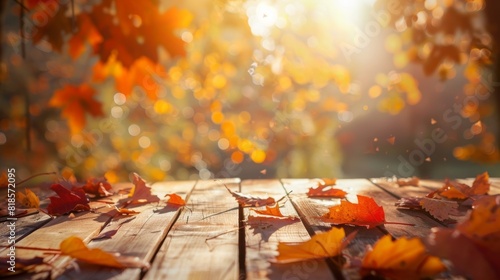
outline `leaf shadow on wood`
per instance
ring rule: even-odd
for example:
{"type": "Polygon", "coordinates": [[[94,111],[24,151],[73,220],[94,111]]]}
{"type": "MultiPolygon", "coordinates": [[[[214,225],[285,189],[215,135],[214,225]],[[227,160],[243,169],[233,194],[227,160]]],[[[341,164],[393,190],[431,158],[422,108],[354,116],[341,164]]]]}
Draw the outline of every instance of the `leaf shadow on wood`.
{"type": "Polygon", "coordinates": [[[265,242],[269,242],[269,238],[277,231],[281,228],[301,221],[297,218],[280,218],[260,216],[249,216],[246,223],[253,231],[253,235],[260,234],[261,240],[265,242]]]}
{"type": "Polygon", "coordinates": [[[184,206],[171,204],[167,204],[162,208],[156,209],[152,211],[157,214],[162,214],[172,212],[176,212],[174,211],[180,210],[178,209],[186,206],[184,206]]]}

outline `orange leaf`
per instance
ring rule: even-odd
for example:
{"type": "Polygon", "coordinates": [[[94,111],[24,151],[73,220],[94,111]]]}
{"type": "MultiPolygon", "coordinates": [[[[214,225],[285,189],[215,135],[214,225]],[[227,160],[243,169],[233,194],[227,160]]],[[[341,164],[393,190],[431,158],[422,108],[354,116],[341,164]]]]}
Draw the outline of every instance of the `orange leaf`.
{"type": "Polygon", "coordinates": [[[49,101],[49,106],[60,108],[62,109],[62,116],[68,119],[68,124],[73,134],[80,133],[85,126],[86,122],[86,115],[87,113],[94,117],[103,116],[104,114],[102,110],[102,104],[94,99],[94,95],[96,95],[95,90],[86,84],[84,84],[77,86],[71,85],[67,85],[55,92],[53,97],[49,101]]]}
{"type": "Polygon", "coordinates": [[[149,263],[143,261],[135,257],[129,257],[117,255],[109,253],[97,248],[90,249],[84,244],[83,240],[75,236],[71,236],[61,242],[60,247],[61,252],[63,255],[67,255],[81,261],[93,264],[110,267],[119,268],[124,268],[128,267],[133,268],[149,268],[149,263]]]}
{"type": "Polygon", "coordinates": [[[271,205],[275,203],[276,203],[275,199],[271,197],[269,197],[265,199],[252,196],[238,192],[235,192],[231,191],[226,185],[226,188],[242,207],[252,206],[253,207],[257,207],[267,205],[271,205]]]}
{"type": "Polygon", "coordinates": [[[405,237],[400,238],[392,242],[391,235],[386,235],[376,242],[372,250],[367,252],[362,262],[362,274],[367,275],[373,272],[385,277],[393,279],[419,279],[432,276],[445,270],[445,267],[439,258],[432,256],[427,253],[423,244],[418,238],[413,238],[409,239],[405,237]]]}
{"type": "Polygon", "coordinates": [[[86,45],[85,44],[87,41],[91,47],[96,48],[104,39],[96,28],[91,19],[87,14],[81,14],[77,19],[79,28],[77,32],[72,36],[68,42],[70,56],[74,59],[78,58],[85,50],[86,45]]]}
{"type": "Polygon", "coordinates": [[[82,188],[85,192],[85,193],[93,195],[96,197],[104,197],[112,195],[112,188],[111,184],[107,181],[107,179],[103,177],[104,178],[89,178],[86,183],[82,188]]]}
{"type": "Polygon", "coordinates": [[[440,228],[433,228],[432,233],[428,239],[429,248],[431,252],[442,258],[447,259],[453,264],[453,268],[458,273],[473,279],[500,279],[500,196],[487,196],[476,201],[469,218],[456,226],[456,229],[440,228]]]}
{"type": "Polygon", "coordinates": [[[277,263],[288,263],[314,259],[333,257],[341,254],[342,251],[354,237],[355,233],[351,234],[345,239],[345,233],[343,228],[338,228],[334,227],[327,232],[317,234],[313,236],[308,241],[296,244],[290,244],[279,242],[277,250],[279,254],[274,261],[277,263]]]}
{"type": "Polygon", "coordinates": [[[171,204],[175,205],[182,206],[186,205],[186,203],[184,199],[178,195],[174,193],[170,194],[166,194],[165,197],[168,196],[169,196],[169,199],[167,200],[167,204],[171,204]]]}
{"type": "Polygon", "coordinates": [[[151,188],[147,186],[145,180],[142,179],[137,173],[133,173],[133,182],[134,186],[130,192],[128,196],[131,197],[131,203],[142,203],[155,202],[159,202],[160,200],[157,195],[152,195],[151,192],[151,188]]]}
{"type": "Polygon", "coordinates": [[[30,190],[26,188],[24,193],[21,191],[17,193],[17,195],[16,199],[19,203],[22,206],[28,208],[39,208],[40,204],[40,201],[37,195],[30,190]]]}
{"type": "Polygon", "coordinates": [[[344,191],[340,189],[332,188],[331,186],[318,184],[318,188],[309,188],[307,195],[309,197],[330,197],[341,198],[345,198],[345,197],[347,193],[344,191]]]}
{"type": "Polygon", "coordinates": [[[372,198],[360,195],[357,195],[358,200],[358,204],[355,204],[348,201],[341,201],[341,204],[329,208],[329,213],[326,213],[323,217],[324,221],[336,224],[346,224],[360,226],[366,226],[368,229],[385,223],[385,213],[382,207],[376,204],[376,203],[372,198]]]}
{"type": "Polygon", "coordinates": [[[256,213],[262,215],[270,216],[274,217],[283,218],[296,219],[296,217],[288,216],[284,216],[281,212],[279,208],[279,204],[277,202],[275,205],[271,207],[266,205],[266,209],[265,210],[249,209],[252,210],[256,213]]]}
{"type": "Polygon", "coordinates": [[[440,189],[435,192],[443,197],[451,199],[466,199],[472,196],[476,195],[480,195],[487,194],[489,190],[490,186],[489,180],[489,176],[487,172],[484,172],[476,177],[471,187],[465,184],[459,183],[453,183],[448,180],[445,181],[445,185],[440,189]]]}

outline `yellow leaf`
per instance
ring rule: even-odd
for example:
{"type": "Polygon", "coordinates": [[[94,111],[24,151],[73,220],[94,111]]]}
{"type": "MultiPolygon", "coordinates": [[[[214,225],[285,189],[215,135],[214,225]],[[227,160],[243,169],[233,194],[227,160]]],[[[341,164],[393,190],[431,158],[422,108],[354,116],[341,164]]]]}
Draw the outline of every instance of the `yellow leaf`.
{"type": "Polygon", "coordinates": [[[439,273],[445,270],[445,267],[437,257],[432,256],[427,253],[423,244],[418,238],[413,238],[409,239],[405,237],[392,241],[391,236],[387,235],[376,242],[372,250],[367,252],[362,262],[362,274],[368,274],[373,271],[382,276],[393,279],[418,279],[431,276],[439,273]]]}
{"type": "Polygon", "coordinates": [[[277,249],[279,253],[274,262],[281,263],[288,263],[313,259],[333,257],[339,255],[348,243],[354,236],[354,234],[349,235],[347,239],[344,240],[345,236],[344,228],[339,228],[333,227],[330,231],[316,234],[308,241],[297,244],[288,244],[280,242],[277,249]]]}
{"type": "Polygon", "coordinates": [[[30,208],[39,208],[40,204],[40,201],[37,195],[30,190],[29,189],[25,189],[25,194],[21,191],[17,193],[17,200],[23,207],[30,208]]]}
{"type": "Polygon", "coordinates": [[[63,255],[67,255],[81,261],[93,264],[110,267],[119,268],[133,267],[138,268],[145,268],[149,267],[149,264],[140,260],[137,258],[117,255],[109,253],[97,248],[90,249],[86,246],[81,238],[75,236],[71,236],[61,242],[60,247],[61,252],[63,255]]]}

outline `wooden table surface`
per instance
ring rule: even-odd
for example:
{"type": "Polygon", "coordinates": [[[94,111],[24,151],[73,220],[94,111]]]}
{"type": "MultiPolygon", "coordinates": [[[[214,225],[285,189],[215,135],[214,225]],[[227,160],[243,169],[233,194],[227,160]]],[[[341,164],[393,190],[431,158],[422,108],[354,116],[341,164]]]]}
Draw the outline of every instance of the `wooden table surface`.
{"type": "MultiPolygon", "coordinates": [[[[313,234],[329,230],[332,226],[316,218],[328,212],[328,207],[339,203],[339,199],[327,199],[309,198],[306,194],[308,188],[317,184],[317,179],[243,180],[233,178],[216,180],[159,182],[152,184],[153,193],[161,197],[168,193],[175,193],[186,199],[187,207],[159,207],[156,203],[144,204],[131,208],[141,213],[134,216],[126,216],[118,219],[106,214],[114,211],[108,204],[97,201],[89,203],[97,211],[76,213],[75,217],[61,216],[54,219],[40,212],[17,220],[16,237],[16,258],[28,258],[39,255],[50,259],[53,268],[35,274],[11,276],[10,279],[39,279],[46,278],[71,279],[279,279],[360,279],[356,269],[339,270],[329,261],[317,260],[288,264],[275,264],[268,261],[276,256],[277,242],[300,242],[308,240],[313,234]],[[59,249],[60,242],[70,236],[79,236],[92,248],[98,248],[140,258],[151,263],[150,269],[144,272],[139,269],[113,269],[80,263],[76,266],[71,258],[23,248],[32,247],[59,249]],[[269,196],[278,199],[289,193],[288,198],[281,210],[284,215],[296,216],[300,219],[258,224],[249,224],[245,222],[249,214],[249,209],[240,207],[224,186],[233,190],[264,198],[269,196]],[[120,228],[111,239],[91,240],[98,234],[120,228]]],[[[394,237],[409,236],[426,237],[432,227],[453,226],[443,224],[421,211],[399,210],[393,204],[401,197],[422,196],[442,186],[443,181],[431,180],[420,180],[419,186],[398,187],[395,183],[381,179],[337,179],[337,187],[351,194],[362,194],[371,197],[384,208],[387,221],[415,224],[415,226],[388,224],[371,229],[345,226],[346,233],[358,230],[356,237],[344,251],[353,257],[363,253],[367,245],[372,244],[383,235],[389,234],[394,237]]],[[[0,231],[2,237],[0,255],[6,255],[6,238],[9,234],[7,226],[2,224],[0,231]]],[[[491,185],[490,194],[500,194],[500,178],[490,178],[491,185]]],[[[115,184],[114,189],[132,188],[132,183],[115,184]]],[[[118,194],[104,199],[119,202],[124,196],[118,194]]],[[[464,179],[459,181],[471,183],[473,179],[464,179]]]]}

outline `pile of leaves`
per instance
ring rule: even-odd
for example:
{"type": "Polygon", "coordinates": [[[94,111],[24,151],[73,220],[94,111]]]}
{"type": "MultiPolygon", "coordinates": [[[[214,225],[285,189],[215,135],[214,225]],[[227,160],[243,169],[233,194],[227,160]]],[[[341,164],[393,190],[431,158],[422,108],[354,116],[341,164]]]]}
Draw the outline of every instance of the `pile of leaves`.
{"type": "MultiPolygon", "coordinates": [[[[388,234],[381,238],[361,256],[350,256],[343,251],[355,237],[356,231],[346,236],[343,228],[333,227],[330,231],[316,234],[307,242],[289,244],[280,242],[277,248],[278,256],[271,262],[286,263],[326,258],[347,257],[349,261],[345,262],[342,268],[357,268],[362,276],[374,275],[390,279],[417,279],[435,276],[449,269],[452,275],[461,275],[475,279],[500,279],[500,195],[487,195],[490,186],[488,173],[484,173],[477,176],[472,186],[446,181],[441,189],[431,192],[427,197],[417,198],[406,198],[398,201],[397,206],[428,211],[431,216],[441,221],[445,220],[460,207],[467,207],[472,199],[472,208],[467,218],[456,224],[454,228],[433,228],[432,233],[428,238],[402,237],[395,239],[388,234]],[[460,254],[456,251],[460,247],[460,254]],[[452,265],[445,265],[446,261],[452,265]]],[[[358,195],[356,204],[343,199],[340,204],[329,208],[329,212],[320,218],[335,225],[363,226],[369,228],[386,223],[382,206],[378,206],[372,198],[358,195]]],[[[310,195],[312,187],[306,195],[310,195]]]]}
{"type": "MultiPolygon", "coordinates": [[[[140,212],[126,208],[130,205],[152,203],[160,203],[161,199],[156,195],[152,194],[151,189],[141,177],[135,173],[131,174],[133,187],[130,191],[125,190],[128,194],[126,198],[115,202],[104,201],[98,200],[116,194],[121,190],[115,190],[105,177],[99,178],[90,178],[84,182],[78,182],[71,170],[65,169],[50,186],[50,190],[56,194],[47,197],[49,202],[46,208],[42,208],[40,201],[44,201],[33,191],[28,188],[18,191],[16,199],[17,207],[16,217],[21,217],[41,211],[52,217],[67,215],[74,217],[75,213],[88,212],[101,213],[96,209],[92,209],[91,202],[95,201],[109,203],[114,203],[114,214],[110,217],[115,218],[139,214],[140,212]]],[[[81,238],[75,236],[71,236],[61,241],[59,250],[54,249],[34,248],[42,251],[46,250],[71,257],[79,261],[114,268],[149,268],[149,263],[136,257],[107,252],[97,248],[89,249],[81,238]]],[[[16,272],[26,272],[33,271],[37,267],[44,265],[50,267],[43,257],[38,256],[28,259],[16,258],[16,272]]],[[[165,207],[183,207],[186,203],[182,197],[174,193],[166,194],[165,207]]],[[[92,240],[112,238],[123,224],[131,220],[126,220],[118,225],[115,229],[103,232],[92,240]]],[[[8,259],[0,258],[4,264],[0,266],[0,272],[9,273],[7,264],[8,259]]],[[[7,212],[1,211],[1,218],[7,216],[7,212]]],[[[108,212],[101,215],[110,215],[108,212]]],[[[19,186],[27,180],[21,182],[19,186]]]]}

